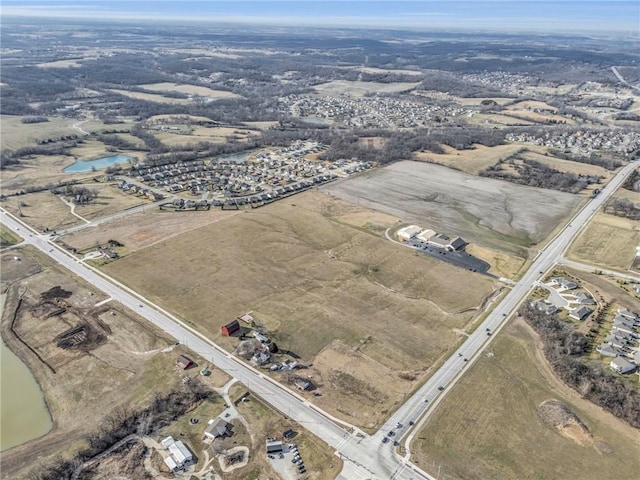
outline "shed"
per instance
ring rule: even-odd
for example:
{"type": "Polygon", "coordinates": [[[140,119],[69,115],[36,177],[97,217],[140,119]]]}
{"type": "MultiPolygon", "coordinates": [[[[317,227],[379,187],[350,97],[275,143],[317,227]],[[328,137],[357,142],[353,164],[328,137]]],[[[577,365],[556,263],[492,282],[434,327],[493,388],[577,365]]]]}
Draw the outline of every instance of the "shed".
{"type": "Polygon", "coordinates": [[[279,453],[283,451],[284,449],[284,445],[282,441],[275,441],[271,440],[273,441],[267,441],[266,444],[266,450],[267,454],[274,453],[279,453]]]}
{"type": "Polygon", "coordinates": [[[185,370],[193,366],[194,362],[190,358],[183,355],[179,355],[176,361],[176,365],[182,369],[185,370]]]}
{"type": "Polygon", "coordinates": [[[451,250],[452,251],[457,251],[463,248],[467,243],[460,237],[456,237],[452,240],[451,240],[447,248],[451,250]]]}
{"type": "Polygon", "coordinates": [[[223,335],[227,336],[231,336],[232,335],[240,330],[240,325],[237,319],[221,327],[221,331],[223,335]]]}
{"type": "Polygon", "coordinates": [[[254,321],[254,317],[249,313],[246,313],[238,317],[238,319],[248,324],[250,324],[254,321]]]}

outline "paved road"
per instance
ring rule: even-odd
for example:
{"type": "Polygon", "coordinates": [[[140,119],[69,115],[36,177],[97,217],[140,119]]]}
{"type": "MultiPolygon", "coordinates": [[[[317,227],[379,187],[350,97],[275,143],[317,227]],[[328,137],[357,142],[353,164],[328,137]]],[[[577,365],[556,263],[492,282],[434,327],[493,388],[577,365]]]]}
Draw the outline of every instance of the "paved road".
{"type": "Polygon", "coordinates": [[[614,276],[623,279],[633,282],[640,283],[640,275],[627,274],[620,272],[614,270],[606,269],[596,266],[575,261],[563,257],[558,259],[558,263],[572,267],[581,270],[592,272],[600,272],[606,275],[614,276]]]}
{"type": "Polygon", "coordinates": [[[50,243],[47,237],[38,234],[0,208],[2,222],[24,238],[26,243],[34,246],[68,269],[125,306],[135,311],[201,356],[243,383],[280,411],[286,414],[333,447],[346,463],[340,478],[345,480],[366,479],[397,479],[401,480],[434,478],[409,462],[411,441],[417,430],[471,363],[486,347],[491,336],[501,328],[508,317],[526,297],[532,287],[562,256],[565,249],[589,220],[637,165],[629,164],[614,177],[598,196],[591,200],[549,244],[540,252],[530,268],[482,323],[424,385],[393,414],[376,434],[369,436],[355,430],[351,433],[339,426],[340,421],[319,410],[294,392],[278,384],[251,367],[239,361],[178,319],[147,301],[126,287],[85,265],[69,254],[50,243]],[[401,458],[396,453],[392,441],[408,434],[404,440],[406,455],[401,458]],[[390,441],[384,444],[382,440],[389,431],[396,432],[390,441]],[[408,432],[409,421],[417,423],[417,427],[408,432]],[[397,423],[404,425],[398,429],[397,423]]]}

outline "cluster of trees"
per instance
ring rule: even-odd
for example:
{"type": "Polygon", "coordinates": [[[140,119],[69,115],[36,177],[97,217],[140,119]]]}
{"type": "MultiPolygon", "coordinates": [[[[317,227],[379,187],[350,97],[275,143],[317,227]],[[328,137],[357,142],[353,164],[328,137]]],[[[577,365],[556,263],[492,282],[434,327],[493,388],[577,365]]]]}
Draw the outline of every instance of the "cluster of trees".
{"type": "Polygon", "coordinates": [[[112,147],[117,149],[130,150],[140,150],[139,146],[135,143],[128,140],[115,134],[100,134],[96,135],[96,139],[105,144],[112,147]]]}
{"type": "Polygon", "coordinates": [[[49,122],[48,118],[44,116],[29,116],[31,117],[26,117],[21,119],[21,123],[26,124],[31,124],[49,122]]]}
{"type": "Polygon", "coordinates": [[[141,125],[138,124],[132,128],[130,133],[134,136],[140,138],[144,142],[146,147],[149,152],[153,154],[169,152],[169,148],[165,145],[156,137],[152,134],[145,130],[141,125]]]}
{"type": "Polygon", "coordinates": [[[587,177],[566,172],[561,172],[536,161],[527,159],[519,159],[516,157],[512,157],[487,168],[480,172],[480,176],[491,178],[495,178],[518,184],[542,188],[552,189],[572,193],[577,193],[584,189],[588,184],[600,181],[601,177],[587,177]],[[516,169],[518,176],[501,168],[505,163],[516,169]]]}
{"type": "Polygon", "coordinates": [[[640,429],[640,393],[621,379],[606,371],[601,366],[584,363],[579,357],[589,350],[590,340],[584,335],[554,315],[546,315],[527,304],[520,309],[520,313],[540,336],[544,345],[544,354],[557,375],[569,386],[580,393],[583,397],[596,404],[635,427],[640,429]]]}
{"type": "Polygon", "coordinates": [[[623,184],[623,188],[631,191],[640,192],[640,172],[637,168],[636,170],[632,171],[623,184]]]}
{"type": "Polygon", "coordinates": [[[614,170],[623,165],[623,161],[613,158],[603,158],[595,154],[592,154],[588,156],[584,155],[572,154],[565,153],[562,151],[555,149],[549,149],[548,154],[558,158],[576,162],[600,166],[608,170],[614,170]]]}
{"type": "Polygon", "coordinates": [[[170,424],[183,415],[195,404],[209,398],[212,393],[209,389],[196,379],[192,379],[178,389],[166,394],[156,394],[148,407],[138,411],[131,411],[125,407],[121,407],[105,417],[99,429],[91,433],[85,437],[87,446],[76,453],[72,458],[64,459],[60,457],[47,464],[34,468],[28,475],[28,480],[67,480],[72,478],[74,474],[86,462],[131,435],[148,435],[170,424]]]}
{"type": "Polygon", "coordinates": [[[623,198],[614,198],[608,202],[605,207],[605,212],[610,213],[617,216],[628,218],[634,220],[640,220],[640,208],[633,202],[627,199],[623,198]]]}

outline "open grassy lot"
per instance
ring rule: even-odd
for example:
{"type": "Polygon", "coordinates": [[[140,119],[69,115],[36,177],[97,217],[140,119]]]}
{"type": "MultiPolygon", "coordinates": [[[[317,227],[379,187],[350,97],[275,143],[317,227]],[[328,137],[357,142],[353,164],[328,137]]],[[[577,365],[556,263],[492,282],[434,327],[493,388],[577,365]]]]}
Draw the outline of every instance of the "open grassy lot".
{"type": "Polygon", "coordinates": [[[418,83],[404,83],[400,82],[396,83],[365,82],[361,81],[335,80],[327,83],[316,85],[313,87],[316,92],[326,95],[344,95],[356,97],[361,97],[367,93],[397,93],[410,91],[420,84],[418,83]]]}
{"type": "Polygon", "coordinates": [[[558,381],[543,357],[533,333],[523,320],[515,320],[462,379],[426,423],[412,444],[413,456],[420,466],[434,475],[440,470],[439,478],[444,480],[485,478],[498,479],[558,479],[579,478],[584,480],[610,478],[613,471],[616,476],[633,478],[640,469],[640,458],[638,454],[639,432],[587,401],[558,381]],[[544,422],[537,410],[541,403],[550,399],[560,400],[586,425],[586,429],[572,422],[558,429],[544,422]]]}
{"type": "Polygon", "coordinates": [[[18,148],[35,144],[39,140],[54,138],[74,134],[79,134],[79,132],[71,127],[77,120],[68,118],[50,117],[48,122],[29,124],[20,123],[24,116],[5,115],[0,116],[0,127],[2,143],[2,149],[14,150],[18,148]]]}
{"type": "Polygon", "coordinates": [[[572,173],[579,175],[587,175],[600,176],[604,177],[603,184],[608,181],[612,174],[610,171],[599,166],[565,160],[543,153],[545,149],[541,148],[536,149],[526,148],[518,155],[521,158],[537,161],[551,168],[553,168],[561,172],[572,173]]]}
{"type": "Polygon", "coordinates": [[[74,233],[62,236],[61,241],[81,251],[90,248],[95,247],[96,243],[105,243],[110,239],[114,239],[125,245],[128,252],[132,252],[209,224],[220,221],[239,214],[239,211],[228,211],[214,210],[206,212],[182,212],[178,213],[160,210],[156,207],[138,213],[74,233]]]}
{"type": "Polygon", "coordinates": [[[223,143],[227,142],[229,137],[234,137],[240,141],[245,141],[251,136],[260,133],[255,131],[224,127],[191,127],[187,133],[179,134],[163,132],[150,132],[164,144],[168,146],[183,145],[189,143],[197,143],[201,141],[215,143],[223,143]]]}
{"type": "Polygon", "coordinates": [[[159,103],[173,104],[186,105],[191,103],[191,99],[180,98],[176,98],[166,97],[161,94],[153,94],[117,89],[111,89],[110,91],[127,97],[147,101],[159,103]]]}
{"type": "Polygon", "coordinates": [[[514,126],[531,125],[538,122],[501,114],[486,113],[478,113],[465,117],[464,117],[467,122],[471,124],[491,125],[500,126],[514,126]]]}
{"type": "Polygon", "coordinates": [[[49,191],[46,191],[9,198],[2,203],[2,207],[14,215],[18,216],[23,221],[38,231],[44,231],[46,227],[51,231],[80,223],[83,221],[72,214],[69,206],[49,191]]]}
{"type": "Polygon", "coordinates": [[[16,251],[22,258],[21,262],[5,261],[5,257],[17,254],[12,251],[2,256],[3,279],[8,295],[2,320],[2,336],[4,341],[29,367],[42,389],[54,422],[53,431],[40,438],[2,453],[3,476],[10,478],[27,478],[25,472],[36,464],[35,459],[46,460],[55,455],[64,454],[80,446],[85,435],[98,428],[104,416],[117,407],[135,408],[147,403],[153,392],[165,392],[179,384],[181,377],[174,370],[176,353],[163,350],[173,343],[145,321],[113,301],[99,308],[94,305],[106,298],[90,286],[69,276],[36,251],[28,247],[16,251]],[[74,349],[58,347],[56,336],[76,327],[89,328],[85,348],[74,349]],[[49,299],[41,295],[57,285],[71,294],[64,300],[65,312],[47,316],[58,307],[49,299]],[[19,263],[21,268],[8,268],[19,263]],[[12,330],[9,326],[15,314],[12,330]]]}
{"type": "Polygon", "coordinates": [[[97,191],[97,196],[92,203],[85,205],[77,205],[74,212],[86,219],[93,219],[105,216],[143,204],[148,203],[148,201],[137,196],[124,193],[119,189],[112,185],[102,184],[87,184],[88,189],[97,191]]]}
{"type": "Polygon", "coordinates": [[[238,215],[221,223],[209,225],[139,251],[103,267],[105,271],[177,314],[229,350],[235,349],[238,339],[221,336],[220,327],[245,311],[251,311],[280,348],[292,351],[314,367],[306,371],[324,393],[313,400],[333,412],[349,412],[351,421],[372,428],[423,377],[425,372],[457,341],[457,330],[468,325],[482,299],[494,289],[491,279],[412,252],[373,234],[335,220],[346,215],[364,210],[316,192],[306,192],[289,201],[283,201],[238,215]],[[338,362],[337,358],[357,357],[360,361],[338,362]],[[351,385],[348,394],[343,385],[351,385]]]}
{"type": "Polygon", "coordinates": [[[21,238],[11,230],[7,228],[4,224],[0,223],[0,248],[2,248],[14,245],[22,241],[22,238],[21,238]]]}
{"type": "Polygon", "coordinates": [[[525,263],[524,258],[506,254],[502,252],[472,243],[467,246],[465,250],[469,253],[487,262],[491,265],[490,272],[491,273],[507,278],[516,279],[520,273],[525,263]]]}
{"type": "Polygon", "coordinates": [[[458,97],[454,97],[454,101],[459,104],[465,106],[477,106],[481,105],[483,101],[488,100],[496,102],[499,105],[503,105],[514,101],[514,98],[496,97],[488,97],[472,98],[458,97]]]}
{"type": "Polygon", "coordinates": [[[576,241],[570,246],[569,253],[570,258],[590,264],[622,270],[630,269],[636,254],[636,247],[640,245],[640,222],[599,212],[583,231],[576,241]]]}
{"type": "Polygon", "coordinates": [[[229,91],[215,90],[205,87],[186,84],[179,84],[167,82],[161,83],[141,85],[139,86],[145,89],[158,92],[177,92],[192,95],[216,99],[229,98],[239,98],[240,96],[229,91]]]}
{"type": "Polygon", "coordinates": [[[429,152],[419,152],[414,155],[416,159],[446,166],[474,175],[489,167],[494,165],[501,160],[505,159],[517,153],[523,149],[522,145],[508,144],[491,147],[487,147],[482,145],[475,145],[475,148],[466,150],[459,150],[443,144],[442,148],[446,151],[442,154],[437,154],[429,152]]]}
{"type": "Polygon", "coordinates": [[[517,185],[506,182],[474,176],[442,166],[419,162],[405,161],[324,186],[321,190],[346,200],[406,219],[447,234],[457,234],[468,240],[496,249],[525,256],[525,248],[543,241],[563,219],[567,218],[580,201],[578,196],[560,192],[517,185]]]}

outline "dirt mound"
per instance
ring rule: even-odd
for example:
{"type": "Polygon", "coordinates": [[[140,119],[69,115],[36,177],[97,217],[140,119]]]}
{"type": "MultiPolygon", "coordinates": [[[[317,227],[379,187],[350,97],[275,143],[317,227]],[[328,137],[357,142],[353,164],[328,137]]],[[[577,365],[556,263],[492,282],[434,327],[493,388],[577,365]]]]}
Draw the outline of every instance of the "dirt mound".
{"type": "Polygon", "coordinates": [[[558,430],[564,436],[572,440],[581,445],[589,444],[593,442],[592,436],[587,426],[581,421],[579,417],[572,412],[567,405],[556,399],[551,399],[543,402],[538,406],[537,411],[539,415],[545,424],[558,430]]]}
{"type": "Polygon", "coordinates": [[[46,291],[41,293],[40,295],[43,300],[52,300],[58,298],[65,298],[63,299],[69,298],[72,294],[72,292],[64,290],[59,286],[55,286],[50,289],[46,291]]]}

